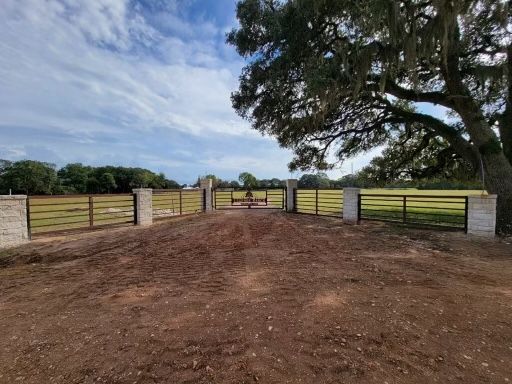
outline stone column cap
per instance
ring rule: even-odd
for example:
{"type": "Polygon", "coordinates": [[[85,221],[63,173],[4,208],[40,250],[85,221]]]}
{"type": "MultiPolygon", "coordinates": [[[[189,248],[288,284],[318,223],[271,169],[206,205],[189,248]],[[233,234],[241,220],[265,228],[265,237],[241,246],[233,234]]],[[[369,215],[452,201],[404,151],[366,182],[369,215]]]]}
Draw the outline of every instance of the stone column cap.
{"type": "Polygon", "coordinates": [[[22,200],[27,198],[27,195],[0,195],[0,200],[22,200]]]}
{"type": "Polygon", "coordinates": [[[480,194],[476,195],[468,195],[468,198],[488,199],[497,199],[497,194],[480,194]]]}
{"type": "Polygon", "coordinates": [[[144,192],[152,191],[154,189],[150,188],[134,188],[136,189],[132,189],[133,193],[144,192]]]}

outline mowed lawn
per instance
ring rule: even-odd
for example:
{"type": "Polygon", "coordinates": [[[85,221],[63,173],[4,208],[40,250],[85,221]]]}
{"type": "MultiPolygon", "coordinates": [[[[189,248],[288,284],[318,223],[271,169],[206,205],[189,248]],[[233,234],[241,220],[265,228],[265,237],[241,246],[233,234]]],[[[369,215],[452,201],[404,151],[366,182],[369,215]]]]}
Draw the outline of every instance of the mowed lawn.
{"type": "MultiPolygon", "coordinates": [[[[30,216],[31,232],[35,234],[53,231],[86,228],[90,226],[91,219],[94,226],[129,223],[134,221],[133,194],[94,195],[91,213],[89,196],[30,197],[30,216]]],[[[463,227],[465,202],[463,196],[483,194],[481,190],[428,190],[406,189],[362,189],[361,213],[363,218],[386,219],[401,221],[403,217],[403,198],[398,196],[407,195],[406,207],[408,219],[427,220],[434,217],[436,222],[463,227]],[[433,196],[428,198],[419,197],[424,195],[433,196]],[[389,195],[387,196],[368,196],[370,195],[389,195]]],[[[153,210],[156,218],[196,213],[202,210],[202,192],[197,190],[183,190],[181,194],[177,191],[153,194],[153,210]]],[[[320,215],[341,216],[343,207],[343,190],[327,190],[299,189],[297,195],[297,212],[302,213],[316,213],[320,215]]],[[[279,208],[284,206],[285,195],[282,189],[263,191],[252,191],[255,198],[268,198],[268,206],[279,208]]],[[[224,208],[231,205],[231,191],[216,191],[215,208],[224,208]]],[[[245,197],[245,191],[233,191],[233,198],[245,197]]]]}

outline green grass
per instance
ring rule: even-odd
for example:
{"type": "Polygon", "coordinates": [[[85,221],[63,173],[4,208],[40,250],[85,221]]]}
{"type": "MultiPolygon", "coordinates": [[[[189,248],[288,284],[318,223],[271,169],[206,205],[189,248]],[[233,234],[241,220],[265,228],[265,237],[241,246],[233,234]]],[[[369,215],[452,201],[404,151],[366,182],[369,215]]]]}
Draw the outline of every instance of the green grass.
{"type": "Polygon", "coordinates": [[[155,218],[159,218],[170,217],[182,214],[189,214],[201,212],[203,208],[203,192],[199,190],[185,190],[181,191],[175,191],[156,194],[153,194],[153,214],[155,218]]]}
{"type": "MultiPolygon", "coordinates": [[[[46,196],[42,198],[38,197],[29,198],[30,208],[30,221],[32,234],[64,230],[87,228],[90,227],[89,208],[89,196],[70,196],[56,197],[46,196]]],[[[134,221],[133,195],[119,195],[111,196],[93,195],[93,225],[97,226],[130,223],[134,221]]],[[[181,212],[180,208],[180,192],[176,191],[153,195],[153,210],[155,218],[175,216],[175,215],[196,213],[202,211],[202,192],[195,190],[184,190],[181,194],[181,212]]]]}
{"type": "MultiPolygon", "coordinates": [[[[57,198],[53,197],[36,198],[34,197],[29,198],[30,210],[30,222],[32,234],[54,231],[83,228],[87,228],[90,224],[89,209],[89,198],[86,196],[71,196],[57,198]]],[[[97,195],[93,197],[93,224],[96,226],[111,224],[120,224],[132,221],[134,217],[133,208],[133,197],[130,195],[106,196],[97,195]]]]}

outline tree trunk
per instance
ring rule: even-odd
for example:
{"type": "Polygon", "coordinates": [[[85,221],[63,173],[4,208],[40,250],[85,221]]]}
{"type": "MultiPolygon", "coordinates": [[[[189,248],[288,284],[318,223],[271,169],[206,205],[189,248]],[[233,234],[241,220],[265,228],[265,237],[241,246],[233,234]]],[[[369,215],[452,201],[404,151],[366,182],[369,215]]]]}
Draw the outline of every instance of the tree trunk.
{"type": "Polygon", "coordinates": [[[482,159],[484,166],[485,187],[488,193],[497,195],[497,220],[496,225],[498,234],[512,234],[512,166],[503,153],[482,155],[482,159]]]}

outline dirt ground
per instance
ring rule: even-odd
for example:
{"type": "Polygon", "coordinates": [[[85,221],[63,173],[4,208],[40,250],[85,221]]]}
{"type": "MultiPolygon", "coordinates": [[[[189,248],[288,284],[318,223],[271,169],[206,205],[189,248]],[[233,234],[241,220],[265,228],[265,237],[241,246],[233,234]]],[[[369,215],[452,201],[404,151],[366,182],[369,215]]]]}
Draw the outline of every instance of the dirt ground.
{"type": "Polygon", "coordinates": [[[464,234],[421,230],[402,229],[378,223],[348,226],[336,219],[255,210],[225,212],[174,219],[146,228],[124,228],[37,242],[0,254],[0,383],[410,383],[512,383],[512,246],[504,241],[498,242],[466,240],[464,234]]]}

